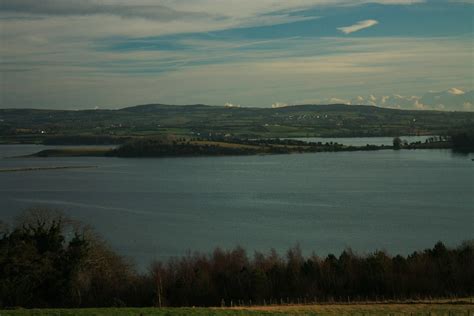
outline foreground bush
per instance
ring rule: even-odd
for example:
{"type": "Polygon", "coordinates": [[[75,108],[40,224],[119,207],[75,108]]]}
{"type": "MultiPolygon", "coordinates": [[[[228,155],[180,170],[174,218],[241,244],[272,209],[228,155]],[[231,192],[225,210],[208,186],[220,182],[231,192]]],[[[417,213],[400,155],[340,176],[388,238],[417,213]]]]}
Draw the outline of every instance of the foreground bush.
{"type": "Polygon", "coordinates": [[[66,218],[58,212],[34,209],[27,212],[10,231],[4,227],[0,241],[0,306],[7,307],[17,306],[26,307],[60,307],[142,305],[149,301],[139,293],[140,285],[144,284],[143,277],[137,275],[131,265],[115,253],[89,228],[66,218]]]}

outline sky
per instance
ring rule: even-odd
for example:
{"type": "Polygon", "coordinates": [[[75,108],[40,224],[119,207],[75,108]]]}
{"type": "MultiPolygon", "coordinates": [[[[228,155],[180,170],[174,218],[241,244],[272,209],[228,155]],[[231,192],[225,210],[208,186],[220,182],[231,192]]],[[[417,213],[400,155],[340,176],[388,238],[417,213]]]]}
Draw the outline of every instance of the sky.
{"type": "Polygon", "coordinates": [[[0,0],[0,108],[111,109],[149,103],[276,107],[297,104],[330,103],[369,104],[393,108],[474,111],[474,49],[473,34],[474,0],[151,0],[0,0]]]}

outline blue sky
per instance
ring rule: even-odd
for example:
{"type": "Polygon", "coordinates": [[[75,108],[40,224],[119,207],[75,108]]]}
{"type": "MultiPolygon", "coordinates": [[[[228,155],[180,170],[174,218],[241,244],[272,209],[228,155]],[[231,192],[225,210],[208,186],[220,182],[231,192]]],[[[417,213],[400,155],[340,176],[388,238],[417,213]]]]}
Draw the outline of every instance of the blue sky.
{"type": "Polygon", "coordinates": [[[121,0],[0,0],[0,108],[25,107],[66,109],[113,108],[148,103],[234,105],[265,107],[306,103],[360,103],[403,108],[458,110],[474,110],[469,91],[473,90],[473,32],[474,2],[441,0],[381,0],[377,1],[339,0],[257,0],[137,0],[132,2],[121,0]],[[440,92],[442,103],[422,103],[434,99],[425,96],[440,92]]]}

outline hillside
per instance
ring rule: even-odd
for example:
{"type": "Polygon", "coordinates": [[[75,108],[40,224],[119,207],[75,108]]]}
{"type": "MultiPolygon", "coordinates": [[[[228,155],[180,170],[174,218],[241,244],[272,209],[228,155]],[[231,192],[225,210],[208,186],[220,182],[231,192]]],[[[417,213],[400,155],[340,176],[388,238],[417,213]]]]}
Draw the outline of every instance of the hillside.
{"type": "Polygon", "coordinates": [[[80,143],[119,143],[130,137],[169,134],[194,137],[231,136],[248,138],[267,137],[324,137],[422,135],[445,134],[450,131],[474,125],[474,113],[468,112],[418,111],[399,110],[367,106],[355,106],[338,104],[332,105],[301,105],[278,108],[246,108],[199,105],[185,105],[181,106],[157,104],[147,104],[115,110],[86,110],[80,111],[17,109],[0,109],[0,142],[40,142],[46,139],[52,142],[72,143],[74,139],[80,143]],[[79,135],[84,139],[77,140],[79,135]],[[60,136],[64,138],[54,138],[60,136]]]}

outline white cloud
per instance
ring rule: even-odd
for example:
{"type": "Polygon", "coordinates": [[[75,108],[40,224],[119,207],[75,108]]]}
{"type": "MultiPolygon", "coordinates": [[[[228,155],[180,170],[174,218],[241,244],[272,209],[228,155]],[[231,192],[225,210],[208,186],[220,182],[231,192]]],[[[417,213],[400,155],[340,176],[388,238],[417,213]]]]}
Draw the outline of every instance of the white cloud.
{"type": "Polygon", "coordinates": [[[281,102],[277,102],[272,104],[272,108],[278,108],[287,107],[288,105],[287,103],[281,102]]]}
{"type": "Polygon", "coordinates": [[[463,105],[464,110],[467,111],[474,111],[474,107],[473,103],[469,102],[465,102],[463,105]]]}
{"type": "Polygon", "coordinates": [[[421,2],[425,0],[269,0],[241,0],[237,1],[211,0],[136,0],[132,1],[122,0],[0,0],[0,17],[7,17],[2,22],[2,36],[8,36],[14,30],[36,33],[47,34],[51,37],[59,36],[63,39],[81,36],[89,38],[99,38],[103,36],[154,36],[187,32],[205,32],[238,27],[287,23],[312,18],[291,13],[310,8],[320,6],[347,6],[359,5],[372,2],[387,5],[407,5],[421,2]],[[15,29],[11,30],[10,23],[15,29]]]}
{"type": "Polygon", "coordinates": [[[327,103],[334,104],[350,104],[350,100],[338,98],[333,98],[335,97],[331,98],[330,98],[327,103]]]}
{"type": "Polygon", "coordinates": [[[197,17],[195,16],[210,18],[211,16],[204,12],[197,12],[179,11],[158,3],[147,3],[136,1],[133,5],[120,3],[119,1],[108,3],[105,1],[100,2],[88,0],[75,1],[67,0],[3,0],[0,3],[0,11],[11,13],[17,13],[37,15],[58,16],[75,16],[98,15],[112,15],[124,18],[137,18],[154,19],[168,21],[186,17],[197,17]]]}
{"type": "MultiPolygon", "coordinates": [[[[474,110],[472,103],[472,97],[474,91],[466,93],[457,88],[452,88],[447,90],[437,92],[431,91],[426,93],[422,96],[405,96],[398,94],[386,95],[379,97],[372,94],[366,97],[358,96],[350,100],[349,104],[356,105],[370,105],[382,107],[402,109],[433,110],[441,110],[470,111],[474,110]],[[453,95],[452,91],[456,91],[457,93],[453,95]]],[[[322,104],[332,103],[335,98],[330,98],[318,102],[322,104]]]]}
{"type": "Polygon", "coordinates": [[[416,109],[421,110],[425,110],[429,109],[426,105],[422,103],[418,100],[416,100],[413,106],[416,109]]]}
{"type": "Polygon", "coordinates": [[[450,89],[446,91],[450,94],[457,95],[462,95],[466,93],[462,90],[457,88],[450,88],[450,89]]]}
{"type": "MultiPolygon", "coordinates": [[[[455,39],[437,38],[335,38],[322,38],[317,41],[305,38],[284,38],[282,45],[289,48],[283,51],[267,50],[236,51],[206,43],[202,50],[113,52],[90,50],[88,44],[81,41],[62,42],[52,43],[31,37],[35,50],[30,50],[32,44],[11,39],[17,45],[10,45],[10,41],[0,46],[0,56],[5,56],[6,63],[0,66],[2,71],[17,67],[26,71],[6,72],[0,78],[3,93],[0,93],[0,107],[20,106],[58,108],[92,108],[99,103],[102,108],[107,108],[157,102],[173,104],[203,103],[208,104],[223,104],[230,99],[233,103],[248,106],[268,106],[277,100],[282,103],[297,104],[304,100],[329,98],[333,96],[344,100],[361,93],[387,96],[397,91],[410,96],[430,89],[441,90],[448,86],[472,90],[472,68],[465,66],[471,64],[472,56],[471,43],[455,39]],[[164,72],[151,72],[156,66],[175,64],[164,72]],[[224,63],[212,61],[230,55],[231,59],[224,63]],[[451,56],[441,60],[439,56],[451,56]],[[430,78],[429,82],[419,78],[430,78]]],[[[227,44],[246,44],[239,40],[227,44]]]]}
{"type": "MultiPolygon", "coordinates": [[[[298,100],[311,100],[334,96],[347,102],[353,95],[370,92],[379,95],[389,95],[395,91],[412,94],[432,88],[441,90],[448,86],[472,88],[472,44],[461,40],[436,38],[318,38],[295,38],[252,40],[208,41],[198,40],[194,43],[179,42],[193,50],[166,51],[110,51],[98,49],[103,40],[148,37],[193,32],[209,32],[239,27],[288,23],[316,17],[297,14],[297,11],[319,6],[352,6],[369,3],[410,5],[424,0],[145,0],[96,0],[0,0],[0,44],[0,107],[23,106],[61,108],[73,107],[92,108],[98,104],[105,108],[152,102],[224,104],[229,99],[237,104],[267,106],[276,100],[294,104],[298,100]],[[277,44],[281,41],[285,50],[257,49],[264,44],[277,44]],[[250,46],[252,50],[237,49],[250,46]]],[[[343,27],[349,34],[368,24],[366,20],[352,26],[343,27]]]]}
{"type": "Polygon", "coordinates": [[[74,15],[115,15],[127,18],[140,17],[165,20],[173,19],[196,14],[210,16],[224,16],[231,17],[253,16],[267,12],[288,11],[300,10],[308,7],[334,5],[358,5],[371,2],[389,5],[393,4],[406,5],[423,2],[425,0],[294,0],[290,1],[284,0],[243,0],[235,1],[229,0],[225,1],[221,0],[134,0],[132,5],[130,1],[120,0],[21,0],[1,0],[0,5],[0,11],[26,14],[55,15],[69,16],[74,15]]]}
{"type": "Polygon", "coordinates": [[[337,28],[337,29],[345,34],[349,34],[355,32],[371,27],[378,24],[379,22],[376,20],[363,20],[365,21],[360,21],[355,24],[350,26],[342,27],[337,28]]]}

